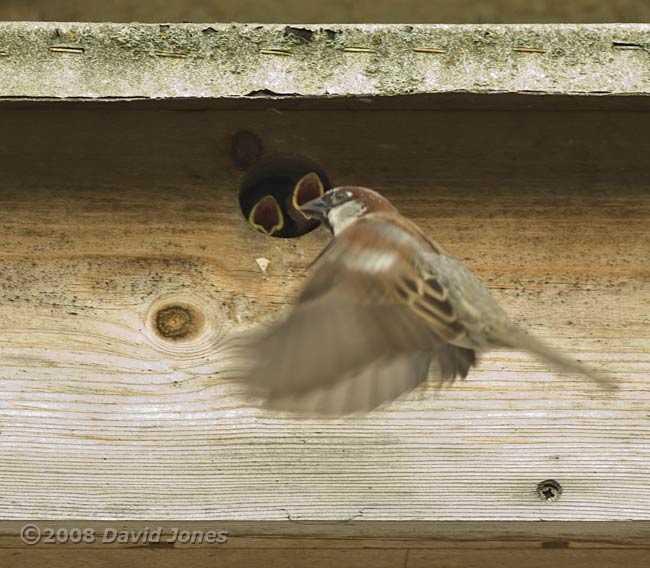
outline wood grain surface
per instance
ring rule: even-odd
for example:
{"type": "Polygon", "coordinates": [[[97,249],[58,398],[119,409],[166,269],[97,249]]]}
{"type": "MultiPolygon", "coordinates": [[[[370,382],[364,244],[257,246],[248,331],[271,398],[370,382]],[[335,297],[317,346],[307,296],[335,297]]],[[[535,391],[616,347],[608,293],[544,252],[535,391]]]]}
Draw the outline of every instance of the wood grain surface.
{"type": "MultiPolygon", "coordinates": [[[[0,551],[19,549],[16,527],[21,519],[240,522],[321,521],[320,538],[331,538],[340,522],[421,522],[430,527],[445,521],[552,521],[554,538],[562,534],[562,521],[650,521],[650,217],[649,114],[641,112],[380,111],[289,111],[278,107],[251,111],[137,109],[122,103],[111,106],[0,107],[0,519],[0,551]],[[608,394],[578,377],[553,373],[526,354],[505,351],[488,354],[467,380],[442,391],[428,385],[365,417],[304,421],[254,408],[243,396],[231,340],[235,332],[280,317],[300,285],[309,263],[329,239],[323,228],[298,239],[272,239],[250,229],[236,204],[240,174],[229,160],[228,141],[242,127],[258,133],[269,151],[298,151],[320,162],[336,185],[355,183],[378,189],[481,276],[512,316],[534,333],[617,379],[621,390],[608,394]],[[153,330],[157,309],[179,303],[193,307],[200,320],[192,340],[164,340],[153,330]],[[546,503],[536,492],[539,481],[556,479],[564,488],[560,499],[546,503]],[[257,265],[258,257],[270,260],[266,274],[257,265]]],[[[635,522],[599,536],[593,549],[627,547],[631,564],[650,549],[647,526],[632,546],[626,541],[635,522]]],[[[431,560],[400,539],[393,557],[359,550],[359,561],[422,566],[431,560]]],[[[543,560],[566,557],[568,550],[541,550],[542,538],[530,537],[543,560]]],[[[468,551],[442,566],[475,565],[468,551]]],[[[578,523],[577,534],[591,534],[598,523],[578,523]]],[[[491,537],[504,543],[506,533],[495,528],[491,537]]]]}

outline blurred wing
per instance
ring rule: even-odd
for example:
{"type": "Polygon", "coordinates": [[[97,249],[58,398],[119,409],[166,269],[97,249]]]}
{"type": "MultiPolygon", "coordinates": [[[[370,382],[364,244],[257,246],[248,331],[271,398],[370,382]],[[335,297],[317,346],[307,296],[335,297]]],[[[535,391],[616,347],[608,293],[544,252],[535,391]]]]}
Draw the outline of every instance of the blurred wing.
{"type": "MultiPolygon", "coordinates": [[[[340,383],[332,394],[333,400],[350,399],[351,408],[369,407],[393,398],[426,379],[423,352],[427,352],[427,363],[439,347],[464,335],[464,329],[458,320],[444,290],[432,279],[426,280],[414,260],[423,244],[403,226],[369,216],[349,227],[333,240],[314,265],[312,274],[288,318],[274,326],[253,343],[251,354],[256,362],[247,379],[269,399],[299,398],[308,393],[340,383]]],[[[470,351],[448,345],[439,363],[447,376],[466,375],[470,364],[467,357],[454,355],[455,351],[470,351]]],[[[349,408],[340,403],[330,403],[333,408],[349,408]]]]}
{"type": "Polygon", "coordinates": [[[411,390],[426,380],[432,360],[432,352],[416,352],[378,360],[330,385],[318,387],[304,393],[266,398],[265,406],[271,409],[304,414],[308,416],[319,415],[331,415],[335,416],[370,411],[385,402],[390,401],[411,390]]]}
{"type": "Polygon", "coordinates": [[[474,350],[447,344],[443,344],[438,347],[436,351],[437,359],[437,364],[439,368],[439,378],[440,382],[453,382],[456,377],[466,378],[470,368],[477,364],[477,358],[474,350]]]}

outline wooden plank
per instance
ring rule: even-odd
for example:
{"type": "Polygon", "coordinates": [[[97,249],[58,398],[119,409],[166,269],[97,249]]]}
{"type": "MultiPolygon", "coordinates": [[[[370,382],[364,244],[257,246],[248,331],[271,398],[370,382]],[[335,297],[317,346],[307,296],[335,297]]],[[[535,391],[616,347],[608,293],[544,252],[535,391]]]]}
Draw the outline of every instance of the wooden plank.
{"type": "Polygon", "coordinates": [[[574,523],[426,522],[353,522],[347,523],[291,522],[233,522],[221,523],[177,522],[123,523],[108,522],[69,521],[54,523],[36,523],[42,530],[49,526],[70,530],[74,527],[93,527],[97,540],[91,544],[43,543],[27,548],[21,545],[18,534],[23,522],[3,522],[0,531],[0,557],[5,565],[43,566],[48,560],[53,566],[84,563],[91,566],[161,563],[166,566],[179,566],[191,561],[192,565],[201,566],[216,562],[225,566],[240,566],[263,562],[281,566],[301,564],[356,566],[361,562],[373,562],[380,566],[419,566],[426,562],[435,566],[471,565],[487,562],[519,566],[523,558],[529,558],[532,566],[545,566],[558,561],[580,565],[627,561],[632,566],[643,566],[649,552],[648,543],[650,527],[649,523],[574,523]],[[173,530],[200,535],[209,530],[219,530],[228,527],[228,539],[222,544],[178,543],[173,530]],[[161,535],[158,540],[125,544],[111,542],[115,531],[145,530],[161,535]]]}
{"type": "Polygon", "coordinates": [[[374,521],[352,520],[344,522],[330,521],[236,521],[229,520],[187,521],[152,520],[142,521],[103,521],[80,519],[53,521],[3,521],[0,531],[0,550],[20,547],[21,531],[26,524],[34,524],[41,530],[43,538],[34,549],[99,549],[110,546],[115,550],[124,547],[114,536],[115,531],[147,531],[150,535],[161,533],[157,538],[144,536],[132,544],[142,546],[144,541],[154,548],[275,549],[285,550],[293,548],[314,549],[428,549],[487,550],[524,549],[528,550],[551,549],[647,549],[650,535],[650,523],[643,521],[631,523],[617,522],[547,522],[525,521],[513,522],[491,521],[374,521]],[[74,528],[93,529],[95,542],[48,542],[45,537],[48,527],[70,532],[74,528]],[[174,536],[181,532],[204,533],[211,531],[228,533],[222,543],[186,542],[174,536]],[[164,545],[175,540],[171,546],[164,545]]]}
{"type": "Polygon", "coordinates": [[[493,23],[620,22],[641,22],[650,20],[650,6],[635,0],[621,0],[616,3],[594,3],[589,0],[576,0],[570,3],[529,4],[514,0],[496,0],[480,4],[470,0],[451,2],[444,0],[404,0],[398,4],[388,0],[354,3],[349,0],[331,0],[327,4],[262,0],[234,4],[180,0],[174,2],[136,3],[123,2],[89,3],[79,0],[5,0],[0,7],[0,19],[7,20],[149,22],[244,22],[332,22],[363,23],[426,22],[442,24],[489,22],[493,23]]]}
{"type": "MultiPolygon", "coordinates": [[[[21,519],[141,520],[250,521],[255,531],[261,521],[276,521],[283,547],[317,547],[336,539],[337,524],[326,524],[309,539],[293,536],[280,521],[373,521],[369,541],[395,551],[386,561],[417,566],[423,562],[458,563],[501,558],[499,550],[482,557],[482,547],[459,555],[413,551],[419,545],[403,535],[392,539],[380,527],[390,521],[423,521],[422,545],[433,547],[442,521],[500,521],[490,535],[458,522],[442,541],[450,549],[492,541],[498,549],[510,540],[504,525],[544,519],[552,532],[550,541],[531,534],[512,546],[534,548],[537,566],[558,558],[577,563],[607,558],[597,550],[623,547],[632,566],[647,552],[648,533],[640,521],[650,521],[650,400],[649,237],[648,114],[604,112],[387,112],[306,111],[130,110],[127,104],[96,110],[57,107],[2,109],[0,148],[0,303],[3,313],[0,341],[0,478],[0,559],[26,558],[18,548],[16,525],[21,519]],[[299,421],[250,407],[242,397],[227,339],[236,330],[278,317],[302,280],[306,266],[329,238],[322,229],[295,240],[267,238],[248,228],[237,207],[238,172],[228,159],[228,138],[243,127],[257,131],[268,150],[302,152],[321,162],[335,183],[362,183],[382,191],[480,275],[512,314],[534,332],[592,364],[610,370],[623,387],[615,394],[602,393],[576,377],[555,375],[523,353],[499,352],[485,357],[478,372],[452,389],[421,388],[385,409],[354,419],[299,421]],[[205,325],[194,340],[174,343],[157,337],[149,324],[157,306],[182,299],[205,315],[205,325]],[[556,478],[564,488],[560,500],[545,503],[536,492],[538,482],[556,478]],[[543,548],[541,542],[561,542],[562,521],[579,521],[568,550],[543,548]],[[583,521],[619,521],[604,532],[583,521]],[[271,261],[266,275],[254,261],[261,256],[271,261]],[[573,551],[588,541],[591,554],[573,551]]],[[[81,560],[87,552],[74,549],[59,556],[69,562],[81,560]]],[[[245,556],[218,551],[222,562],[243,563],[245,556]]],[[[358,550],[357,562],[379,562],[380,555],[358,550]]],[[[43,551],[36,548],[29,560],[37,567],[43,551]]],[[[335,547],[355,548],[344,535],[335,547]]],[[[242,537],[242,550],[257,546],[242,537]]],[[[268,549],[268,535],[256,544],[268,549]]],[[[342,562],[338,551],[328,561],[342,562]]]]}
{"type": "Polygon", "coordinates": [[[545,95],[525,93],[496,93],[480,94],[463,92],[369,97],[350,97],[324,98],[275,96],[252,98],[245,101],[235,98],[202,99],[198,98],[151,100],[134,99],[110,101],[41,100],[23,99],[0,99],[0,108],[16,110],[43,110],[44,101],[52,108],[69,111],[80,110],[96,112],[119,108],[128,103],[130,111],[176,111],[193,112],[273,110],[273,112],[304,111],[362,111],[366,113],[392,111],[522,111],[569,112],[612,111],[634,113],[650,111],[650,97],[642,95],[607,96],[545,95]]]}
{"type": "Polygon", "coordinates": [[[309,24],[305,25],[216,23],[206,24],[153,24],[58,22],[0,22],[0,99],[60,99],[81,100],[217,98],[328,97],[357,97],[447,93],[527,93],[586,96],[650,94],[650,84],[646,71],[648,24],[462,25],[441,25],[309,24]]]}
{"type": "Polygon", "coordinates": [[[524,551],[420,551],[411,552],[396,550],[258,550],[252,551],[230,550],[187,550],[155,551],[141,549],[133,550],[66,551],[55,555],[48,551],[35,550],[19,551],[3,565],[9,568],[28,565],[35,568],[64,568],[71,565],[94,566],[105,568],[121,568],[135,565],[142,566],[170,567],[190,565],[197,568],[211,567],[216,564],[228,568],[243,568],[253,565],[262,565],[274,568],[279,567],[308,565],[316,567],[339,566],[344,568],[371,565],[381,568],[388,567],[418,568],[423,567],[477,567],[487,564],[508,567],[525,565],[534,568],[550,568],[561,565],[583,568],[590,568],[598,563],[603,566],[623,564],[632,568],[646,568],[648,555],[648,550],[590,551],[554,550],[524,551]]]}

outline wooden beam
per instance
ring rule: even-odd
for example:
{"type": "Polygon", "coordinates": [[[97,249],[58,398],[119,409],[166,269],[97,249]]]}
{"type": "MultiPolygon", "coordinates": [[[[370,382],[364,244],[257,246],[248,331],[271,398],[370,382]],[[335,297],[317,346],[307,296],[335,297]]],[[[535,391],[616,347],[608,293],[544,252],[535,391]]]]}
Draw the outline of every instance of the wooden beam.
{"type": "Polygon", "coordinates": [[[82,100],[219,98],[268,99],[275,97],[359,97],[445,93],[511,93],[584,96],[621,95],[649,95],[650,83],[646,73],[648,24],[467,25],[271,24],[96,24],[77,22],[2,22],[0,26],[0,98],[15,99],[40,98],[82,100]]]}
{"type": "Polygon", "coordinates": [[[372,562],[415,566],[433,562],[454,565],[525,558],[539,566],[562,560],[580,565],[617,559],[641,566],[648,552],[649,491],[650,327],[646,306],[650,288],[647,112],[517,110],[387,110],[368,113],[339,108],[254,110],[156,106],[43,104],[0,107],[0,305],[3,311],[0,338],[0,523],[0,562],[143,562],[148,554],[164,554],[168,564],[221,562],[235,566],[255,557],[270,563],[311,557],[316,565],[372,562]],[[366,417],[331,420],[298,420],[254,408],[243,397],[229,340],[235,332],[280,317],[304,278],[306,267],[329,238],[322,229],[297,239],[276,239],[254,232],[240,213],[237,197],[241,174],[230,161],[229,140],[241,128],[257,132],[268,152],[299,152],[319,162],[335,184],[360,183],[380,190],[480,275],[511,314],[537,335],[618,378],[620,392],[604,393],[577,377],[554,374],[524,353],[491,353],[465,382],[440,391],[429,385],[366,417]],[[43,546],[24,550],[19,540],[20,527],[37,519],[44,526],[77,523],[98,528],[193,522],[233,532],[226,544],[192,551],[58,547],[55,561],[43,546]],[[156,313],[170,305],[192,306],[197,331],[184,342],[162,337],[155,331],[156,313]],[[558,500],[546,500],[537,487],[545,480],[557,480],[564,490],[558,500]],[[255,261],[269,259],[265,273],[255,261]]]}

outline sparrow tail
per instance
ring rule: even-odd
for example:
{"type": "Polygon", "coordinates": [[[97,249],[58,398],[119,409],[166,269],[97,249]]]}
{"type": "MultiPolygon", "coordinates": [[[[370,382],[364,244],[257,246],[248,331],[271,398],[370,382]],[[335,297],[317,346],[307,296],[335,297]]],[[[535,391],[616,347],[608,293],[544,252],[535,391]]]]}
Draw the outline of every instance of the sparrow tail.
{"type": "Polygon", "coordinates": [[[528,351],[540,358],[549,364],[561,369],[587,377],[594,381],[601,387],[610,390],[616,390],[618,387],[613,379],[606,375],[598,373],[581,363],[571,357],[564,354],[540,340],[527,333],[519,328],[515,328],[510,330],[499,338],[504,346],[519,349],[523,349],[528,351]]]}

